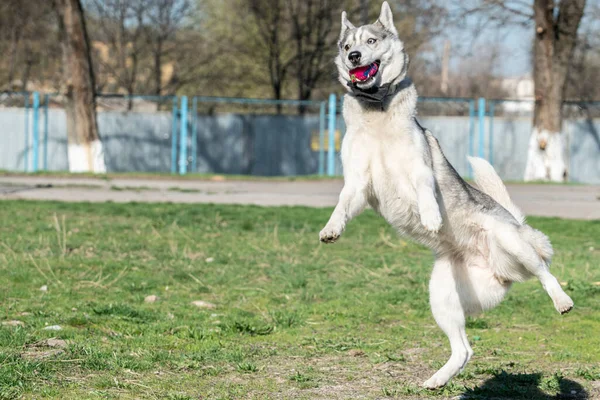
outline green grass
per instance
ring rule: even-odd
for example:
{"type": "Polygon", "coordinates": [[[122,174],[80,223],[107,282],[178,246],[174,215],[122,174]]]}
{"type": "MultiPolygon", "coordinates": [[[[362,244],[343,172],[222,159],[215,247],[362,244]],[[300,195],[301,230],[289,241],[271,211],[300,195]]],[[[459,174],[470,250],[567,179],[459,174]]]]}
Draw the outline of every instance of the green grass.
{"type": "Polygon", "coordinates": [[[427,282],[433,258],[429,250],[397,237],[382,220],[369,211],[353,221],[337,245],[319,245],[317,234],[332,210],[296,207],[266,208],[248,206],[151,204],[77,204],[46,202],[4,201],[0,202],[0,321],[22,320],[24,327],[0,326],[0,398],[52,398],[69,399],[126,398],[188,399],[291,398],[297,399],[366,398],[451,398],[465,393],[472,398],[550,399],[560,395],[586,399],[600,396],[600,285],[600,222],[531,218],[529,223],[551,236],[556,252],[553,270],[577,305],[569,315],[559,316],[538,282],[515,285],[501,306],[469,322],[467,330],[475,355],[463,373],[446,388],[432,393],[418,386],[448,359],[450,345],[431,317],[428,306],[427,282]],[[67,341],[65,349],[47,348],[45,340],[53,337],[67,341]],[[213,304],[216,308],[201,308],[190,304],[199,299],[213,304]],[[153,304],[143,301],[148,294],[160,297],[153,304]],[[48,325],[61,325],[62,331],[43,330],[48,325]]]}

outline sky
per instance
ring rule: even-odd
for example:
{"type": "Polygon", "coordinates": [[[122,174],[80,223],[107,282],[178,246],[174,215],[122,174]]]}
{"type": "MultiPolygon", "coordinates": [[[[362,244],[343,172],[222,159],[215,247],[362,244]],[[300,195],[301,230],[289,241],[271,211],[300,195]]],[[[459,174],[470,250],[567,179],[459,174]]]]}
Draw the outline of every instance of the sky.
{"type": "MultiPolygon", "coordinates": [[[[477,24],[477,17],[473,17],[465,21],[465,27],[459,27],[449,30],[448,34],[438,39],[435,52],[441,57],[444,40],[450,39],[453,49],[451,61],[451,68],[456,68],[458,64],[466,58],[477,62],[477,52],[491,45],[499,44],[501,53],[500,59],[494,73],[504,77],[521,77],[532,72],[531,58],[532,44],[534,32],[532,22],[527,26],[513,24],[502,27],[491,27],[487,28],[474,38],[473,29],[477,24]]],[[[597,44],[600,39],[600,0],[587,0],[584,16],[579,29],[579,35],[586,35],[595,37],[591,41],[592,45],[597,44]]],[[[513,6],[519,4],[523,12],[530,12],[530,6],[519,2],[512,3],[513,6]]],[[[461,0],[464,5],[474,0],[461,0]]]]}
{"type": "Polygon", "coordinates": [[[533,34],[529,29],[525,29],[521,27],[515,27],[502,32],[502,43],[505,48],[503,51],[505,57],[501,57],[502,61],[502,65],[497,72],[502,76],[509,77],[521,76],[530,73],[532,68],[531,61],[532,38],[533,34]]]}
{"type": "Polygon", "coordinates": [[[490,24],[477,34],[474,33],[481,20],[481,15],[470,15],[464,22],[462,27],[457,26],[456,29],[451,29],[445,39],[450,39],[455,50],[453,59],[451,61],[451,68],[456,66],[467,57],[474,62],[478,61],[478,52],[486,52],[491,46],[496,46],[500,52],[498,63],[493,72],[498,75],[506,77],[520,77],[531,72],[531,55],[533,35],[533,24],[525,26],[514,23],[500,26],[490,24]]]}

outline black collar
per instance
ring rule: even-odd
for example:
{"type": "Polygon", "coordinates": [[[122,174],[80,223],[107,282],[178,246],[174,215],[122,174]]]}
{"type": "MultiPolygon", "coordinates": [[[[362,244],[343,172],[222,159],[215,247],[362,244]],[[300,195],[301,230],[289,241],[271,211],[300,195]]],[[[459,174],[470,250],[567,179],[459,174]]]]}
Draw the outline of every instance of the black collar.
{"type": "Polygon", "coordinates": [[[389,83],[379,86],[374,86],[365,90],[358,88],[355,83],[349,82],[347,83],[353,95],[360,101],[366,104],[374,106],[384,111],[385,100],[390,97],[409,86],[412,83],[409,78],[405,78],[400,82],[393,85],[389,83]]]}

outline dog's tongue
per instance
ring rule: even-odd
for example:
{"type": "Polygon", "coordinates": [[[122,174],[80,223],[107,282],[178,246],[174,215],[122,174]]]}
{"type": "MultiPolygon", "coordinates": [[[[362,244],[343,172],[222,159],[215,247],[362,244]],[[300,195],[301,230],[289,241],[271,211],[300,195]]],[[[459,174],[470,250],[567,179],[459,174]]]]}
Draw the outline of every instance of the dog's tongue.
{"type": "Polygon", "coordinates": [[[378,66],[377,63],[372,63],[372,64],[364,66],[359,67],[351,70],[349,72],[352,82],[360,82],[365,81],[376,74],[378,70],[378,66]]]}

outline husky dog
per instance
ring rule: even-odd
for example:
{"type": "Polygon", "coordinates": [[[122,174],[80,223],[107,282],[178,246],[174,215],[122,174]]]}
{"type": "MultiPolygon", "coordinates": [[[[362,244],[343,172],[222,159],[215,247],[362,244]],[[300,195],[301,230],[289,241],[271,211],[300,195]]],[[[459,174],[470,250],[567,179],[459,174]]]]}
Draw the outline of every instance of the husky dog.
{"type": "Polygon", "coordinates": [[[440,388],[464,368],[473,353],[465,332],[465,317],[498,306],[513,282],[520,282],[534,276],[539,280],[561,314],[571,311],[574,303],[548,269],[553,251],[547,236],[525,224],[525,217],[512,202],[502,181],[488,162],[479,158],[469,158],[478,189],[465,182],[446,159],[436,138],[419,124],[416,117],[417,90],[407,76],[408,58],[393,22],[390,6],[384,1],[378,20],[374,24],[357,27],[351,24],[343,12],[338,56],[336,60],[340,81],[350,92],[344,96],[343,114],[347,128],[341,151],[344,176],[344,184],[338,203],[320,235],[321,242],[332,243],[339,238],[349,221],[360,213],[368,204],[398,231],[431,248],[436,257],[430,282],[430,305],[436,322],[449,338],[452,353],[446,364],[423,384],[428,388],[440,388]]]}

